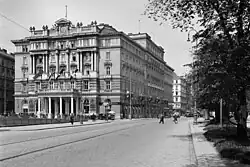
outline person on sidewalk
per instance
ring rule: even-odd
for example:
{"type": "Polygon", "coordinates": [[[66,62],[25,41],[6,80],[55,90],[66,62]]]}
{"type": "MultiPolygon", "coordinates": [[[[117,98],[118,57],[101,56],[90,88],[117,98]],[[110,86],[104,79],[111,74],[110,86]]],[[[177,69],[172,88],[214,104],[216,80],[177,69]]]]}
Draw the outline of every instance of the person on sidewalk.
{"type": "Polygon", "coordinates": [[[164,124],[164,115],[162,114],[160,114],[160,120],[159,125],[160,123],[164,124]]]}
{"type": "Polygon", "coordinates": [[[74,123],[74,114],[72,112],[70,115],[70,121],[73,126],[74,123]]]}

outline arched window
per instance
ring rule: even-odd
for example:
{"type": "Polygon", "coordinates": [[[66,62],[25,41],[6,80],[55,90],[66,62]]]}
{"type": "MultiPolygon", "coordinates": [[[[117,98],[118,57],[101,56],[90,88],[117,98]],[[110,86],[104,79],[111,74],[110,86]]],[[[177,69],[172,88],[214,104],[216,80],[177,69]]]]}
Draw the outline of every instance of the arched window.
{"type": "Polygon", "coordinates": [[[110,66],[106,67],[106,75],[110,75],[110,67],[108,67],[110,66]]]}

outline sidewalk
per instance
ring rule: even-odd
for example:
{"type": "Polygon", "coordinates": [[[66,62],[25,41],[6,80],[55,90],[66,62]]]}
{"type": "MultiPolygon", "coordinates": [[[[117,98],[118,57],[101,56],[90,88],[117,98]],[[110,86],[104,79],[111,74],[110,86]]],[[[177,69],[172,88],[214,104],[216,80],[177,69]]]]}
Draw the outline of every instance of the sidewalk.
{"type": "Polygon", "coordinates": [[[80,124],[80,122],[74,122],[74,123],[72,126],[70,122],[68,123],[52,124],[33,125],[23,126],[6,127],[4,127],[0,128],[1,131],[30,131],[45,130],[49,129],[64,128],[72,127],[83,126],[90,125],[101,124],[110,123],[113,121],[108,121],[108,122],[104,120],[98,120],[94,121],[90,120],[86,122],[83,122],[83,124],[80,124]]]}
{"type": "Polygon", "coordinates": [[[142,119],[131,119],[133,120],[128,119],[124,119],[110,120],[109,121],[103,120],[98,120],[94,121],[90,120],[86,122],[83,122],[83,124],[80,124],[80,122],[74,122],[74,123],[72,126],[70,122],[66,123],[54,124],[50,124],[32,125],[22,126],[4,127],[0,127],[0,131],[32,131],[45,130],[49,129],[66,128],[82,126],[93,125],[99,124],[103,124],[115,122],[122,121],[130,121],[143,120],[147,120],[144,118],[140,118],[142,119]]]}
{"type": "Polygon", "coordinates": [[[192,136],[194,148],[198,163],[198,167],[228,167],[226,166],[235,167],[247,167],[247,165],[240,165],[235,162],[232,162],[226,159],[221,158],[221,157],[214,146],[213,147],[213,143],[208,141],[207,140],[203,134],[206,132],[203,130],[205,127],[205,123],[201,123],[205,121],[204,120],[203,118],[199,118],[198,120],[199,124],[193,124],[193,120],[190,120],[189,125],[190,123],[190,128],[192,136]]]}

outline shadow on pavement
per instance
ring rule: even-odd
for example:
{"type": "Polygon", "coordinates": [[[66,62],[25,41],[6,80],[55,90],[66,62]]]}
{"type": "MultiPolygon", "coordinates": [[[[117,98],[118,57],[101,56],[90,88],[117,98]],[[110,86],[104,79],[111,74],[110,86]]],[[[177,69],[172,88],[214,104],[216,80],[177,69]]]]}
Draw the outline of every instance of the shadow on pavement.
{"type": "Polygon", "coordinates": [[[212,155],[208,154],[204,154],[202,155],[197,157],[197,158],[199,162],[199,166],[204,167],[202,166],[206,166],[207,162],[209,162],[209,167],[249,167],[249,165],[241,164],[240,164],[236,161],[230,161],[226,159],[221,159],[221,157],[215,157],[217,156],[210,154],[212,155]]]}
{"type": "Polygon", "coordinates": [[[195,164],[190,164],[186,165],[181,166],[183,167],[197,167],[197,165],[195,164]]]}
{"type": "Polygon", "coordinates": [[[190,140],[192,136],[191,137],[191,133],[190,135],[171,135],[168,137],[177,138],[181,140],[184,141],[190,140]]]}
{"type": "Polygon", "coordinates": [[[204,134],[208,141],[214,142],[213,143],[217,150],[223,158],[225,158],[229,159],[233,161],[237,160],[239,162],[243,164],[250,164],[250,140],[242,140],[237,137],[237,131],[235,127],[231,127],[230,129],[219,128],[217,127],[214,127],[210,128],[205,128],[208,130],[204,134]]]}
{"type": "Polygon", "coordinates": [[[11,131],[8,129],[0,129],[0,132],[7,131],[11,131]]]}

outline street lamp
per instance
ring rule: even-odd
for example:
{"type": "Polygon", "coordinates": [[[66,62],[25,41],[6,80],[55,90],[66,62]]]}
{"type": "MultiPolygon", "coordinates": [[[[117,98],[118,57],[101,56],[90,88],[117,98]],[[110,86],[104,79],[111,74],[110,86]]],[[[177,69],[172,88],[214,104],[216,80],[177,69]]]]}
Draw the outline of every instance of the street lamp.
{"type": "MultiPolygon", "coordinates": [[[[194,31],[197,35],[198,31],[193,28],[191,29],[190,29],[188,33],[188,37],[187,42],[188,42],[192,41],[190,39],[190,32],[194,31]]],[[[194,105],[195,113],[196,111],[196,99],[195,97],[194,105]]],[[[198,42],[197,37],[195,40],[196,42],[196,48],[198,44],[198,42]]],[[[192,64],[192,67],[194,67],[194,61],[192,64]]],[[[193,90],[195,89],[194,87],[193,90]]],[[[193,86],[194,86],[194,85],[193,84],[193,86]]]]}

